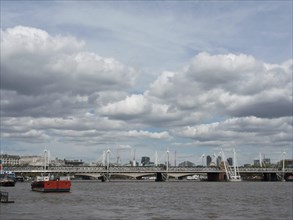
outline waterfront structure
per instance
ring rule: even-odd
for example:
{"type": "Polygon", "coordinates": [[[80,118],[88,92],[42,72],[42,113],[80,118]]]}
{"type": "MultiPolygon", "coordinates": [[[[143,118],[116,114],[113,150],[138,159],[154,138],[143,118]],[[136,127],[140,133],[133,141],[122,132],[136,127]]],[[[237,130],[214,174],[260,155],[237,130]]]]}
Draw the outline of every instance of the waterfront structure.
{"type": "Polygon", "coordinates": [[[2,162],[2,164],[3,166],[8,165],[13,165],[11,166],[19,165],[20,161],[20,156],[16,155],[2,154],[1,156],[0,154],[0,159],[2,162]]]}
{"type": "Polygon", "coordinates": [[[282,167],[284,163],[284,166],[289,168],[293,168],[293,160],[291,159],[283,159],[285,160],[280,160],[282,161],[277,162],[277,167],[282,167]]]}
{"type": "Polygon", "coordinates": [[[43,164],[43,156],[38,156],[35,155],[31,156],[20,156],[19,165],[26,166],[42,166],[43,164]]]}
{"type": "Polygon", "coordinates": [[[184,161],[182,162],[177,166],[182,167],[193,167],[194,165],[195,164],[189,161],[184,161]]]}
{"type": "Polygon", "coordinates": [[[67,165],[74,166],[83,165],[83,161],[81,160],[68,160],[64,159],[64,164],[67,165]]]}

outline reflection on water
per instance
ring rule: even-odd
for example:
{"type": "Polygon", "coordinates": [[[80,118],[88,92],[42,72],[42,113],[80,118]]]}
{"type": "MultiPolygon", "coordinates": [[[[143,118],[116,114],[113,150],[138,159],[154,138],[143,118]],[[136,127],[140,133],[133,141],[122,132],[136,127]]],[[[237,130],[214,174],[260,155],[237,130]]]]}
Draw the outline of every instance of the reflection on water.
{"type": "Polygon", "coordinates": [[[96,181],[72,181],[71,193],[44,193],[32,192],[30,189],[30,183],[17,183],[15,187],[6,188],[2,187],[1,191],[8,191],[10,199],[16,202],[12,204],[0,204],[0,219],[10,220],[59,219],[162,219],[232,219],[258,219],[271,220],[282,219],[292,220],[292,198],[293,182],[240,182],[236,183],[220,182],[197,182],[189,181],[167,182],[131,181],[116,181],[104,183],[96,181]]]}

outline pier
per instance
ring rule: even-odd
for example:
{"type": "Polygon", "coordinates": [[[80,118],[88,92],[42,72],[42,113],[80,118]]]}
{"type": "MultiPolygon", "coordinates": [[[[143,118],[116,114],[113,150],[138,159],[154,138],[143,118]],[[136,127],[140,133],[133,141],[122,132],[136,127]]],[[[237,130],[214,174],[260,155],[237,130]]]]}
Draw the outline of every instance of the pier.
{"type": "Polygon", "coordinates": [[[0,191],[0,202],[3,203],[14,203],[14,201],[9,200],[9,193],[8,192],[0,191]]]}

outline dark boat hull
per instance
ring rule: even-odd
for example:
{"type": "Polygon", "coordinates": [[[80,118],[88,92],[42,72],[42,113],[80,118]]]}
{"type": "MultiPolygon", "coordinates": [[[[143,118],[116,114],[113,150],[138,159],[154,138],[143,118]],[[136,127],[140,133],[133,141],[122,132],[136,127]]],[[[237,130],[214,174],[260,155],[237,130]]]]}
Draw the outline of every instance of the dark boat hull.
{"type": "Polygon", "coordinates": [[[1,180],[0,182],[0,186],[5,187],[14,187],[15,185],[15,181],[12,180],[10,181],[1,180]]]}

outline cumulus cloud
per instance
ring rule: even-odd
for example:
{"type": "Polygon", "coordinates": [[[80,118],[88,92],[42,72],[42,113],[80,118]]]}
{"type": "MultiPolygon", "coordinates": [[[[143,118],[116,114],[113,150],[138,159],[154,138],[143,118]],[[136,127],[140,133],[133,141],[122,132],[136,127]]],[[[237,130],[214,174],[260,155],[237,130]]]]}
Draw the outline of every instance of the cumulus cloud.
{"type": "Polygon", "coordinates": [[[157,139],[166,139],[170,138],[170,136],[167,131],[161,132],[153,132],[138,130],[140,131],[134,130],[132,130],[127,132],[127,136],[132,137],[150,138],[157,139]]]}
{"type": "Polygon", "coordinates": [[[104,58],[94,53],[88,52],[84,50],[84,42],[78,40],[71,36],[52,36],[46,31],[30,27],[19,26],[1,31],[1,105],[5,115],[42,115],[44,114],[48,116],[64,114],[86,106],[90,107],[91,102],[93,95],[99,98],[99,92],[104,93],[109,90],[108,100],[117,91],[123,92],[133,85],[137,72],[132,68],[124,65],[118,61],[112,58],[104,58]],[[52,112],[49,107],[54,108],[52,112]]]}
{"type": "Polygon", "coordinates": [[[53,36],[43,30],[19,26],[1,31],[1,127],[1,137],[7,140],[40,141],[53,141],[61,143],[79,143],[83,146],[105,144],[139,145],[149,139],[178,146],[192,144],[214,145],[225,144],[255,145],[259,144],[283,146],[291,142],[292,126],[292,60],[279,64],[271,64],[258,60],[252,56],[243,54],[222,54],[214,55],[204,52],[197,55],[185,66],[176,71],[164,71],[149,85],[147,90],[140,93],[130,93],[130,89],[135,83],[137,71],[112,58],[105,58],[84,49],[85,42],[78,40],[71,36],[53,36]]]}
{"type": "Polygon", "coordinates": [[[208,114],[219,114],[225,116],[232,116],[244,117],[253,115],[259,117],[269,118],[286,116],[290,116],[292,112],[292,60],[286,62],[281,64],[268,64],[257,60],[251,56],[230,54],[224,55],[211,55],[207,53],[200,53],[191,60],[190,64],[185,67],[181,72],[173,73],[163,73],[151,86],[148,95],[155,97],[165,103],[175,105],[179,110],[200,111],[204,111],[208,114]]]}
{"type": "Polygon", "coordinates": [[[129,116],[133,117],[135,116],[139,116],[145,114],[150,111],[150,105],[143,95],[130,95],[132,96],[127,96],[125,99],[114,103],[110,103],[107,105],[102,107],[100,110],[102,113],[108,116],[114,116],[118,118],[121,117],[125,116],[125,117],[129,116]]]}
{"type": "Polygon", "coordinates": [[[234,144],[245,145],[254,145],[254,146],[267,144],[268,145],[283,146],[292,140],[292,131],[293,133],[291,118],[287,117],[275,119],[266,119],[258,118],[254,116],[237,118],[232,118],[219,122],[215,122],[208,124],[203,124],[192,126],[187,126],[179,130],[174,128],[174,135],[182,137],[187,137],[195,140],[202,143],[208,142],[216,140],[219,147],[220,143],[221,144],[230,146],[234,144]]]}
{"type": "Polygon", "coordinates": [[[95,91],[112,90],[122,90],[133,84],[136,74],[135,70],[122,64],[111,58],[103,58],[96,54],[84,51],[83,48],[84,42],[79,41],[72,37],[51,36],[46,32],[42,30],[30,27],[17,26],[11,29],[1,30],[1,48],[2,87],[4,89],[16,91],[22,94],[27,94],[34,95],[42,93],[53,92],[91,93],[95,91]]]}

